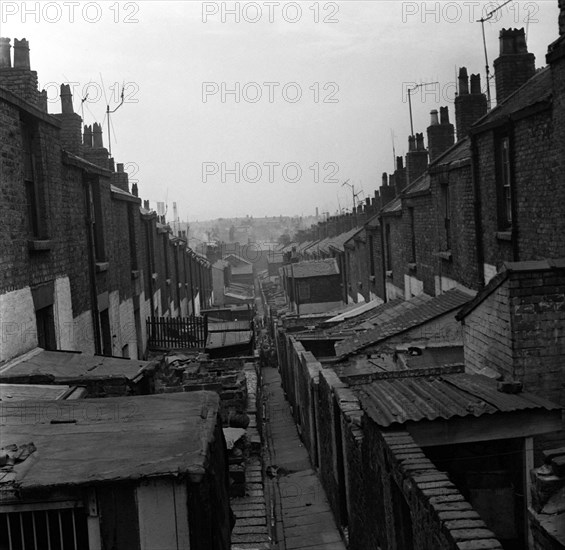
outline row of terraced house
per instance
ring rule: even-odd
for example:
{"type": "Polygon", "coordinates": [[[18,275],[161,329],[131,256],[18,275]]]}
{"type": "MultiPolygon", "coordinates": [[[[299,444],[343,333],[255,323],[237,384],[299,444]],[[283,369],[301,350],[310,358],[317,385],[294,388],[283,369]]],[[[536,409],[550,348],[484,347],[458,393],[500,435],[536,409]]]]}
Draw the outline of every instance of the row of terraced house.
{"type": "Polygon", "coordinates": [[[151,317],[196,315],[211,304],[212,285],[210,262],[187,246],[186,234],[174,235],[163,217],[158,217],[138,195],[137,182],[130,185],[123,164],[115,163],[103,143],[101,124],[86,126],[73,108],[73,99],[68,85],[61,85],[61,113],[48,113],[46,93],[38,91],[38,74],[30,69],[29,45],[25,39],[14,41],[12,62],[10,38],[0,38],[0,104],[2,155],[0,217],[0,308],[1,316],[0,363],[14,358],[38,346],[48,350],[69,350],[131,358],[144,358],[147,350],[146,318],[151,317]]]}
{"type": "Polygon", "coordinates": [[[565,395],[565,8],[560,1],[559,37],[549,45],[544,68],[538,68],[526,44],[524,29],[501,29],[499,57],[494,61],[497,105],[490,109],[479,78],[460,68],[453,126],[446,107],[432,111],[426,147],[423,132],[409,137],[407,158],[398,157],[393,174],[383,174],[381,187],[352,213],[336,216],[298,233],[291,244],[279,251],[276,267],[261,281],[282,377],[301,436],[320,475],[339,526],[351,549],[565,549],[565,488],[563,412],[565,395]]]}

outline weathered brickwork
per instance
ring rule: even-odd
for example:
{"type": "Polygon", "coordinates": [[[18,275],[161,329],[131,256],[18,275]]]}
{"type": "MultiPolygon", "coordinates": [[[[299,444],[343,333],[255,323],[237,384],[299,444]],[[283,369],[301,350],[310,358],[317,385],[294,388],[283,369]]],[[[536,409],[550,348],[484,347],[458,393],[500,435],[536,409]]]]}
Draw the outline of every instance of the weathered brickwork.
{"type": "Polygon", "coordinates": [[[565,266],[561,260],[553,267],[539,265],[547,262],[537,262],[538,268],[520,264],[509,264],[510,271],[501,282],[494,280],[490,285],[498,286],[464,317],[465,361],[469,367],[479,371],[485,367],[500,372],[506,379],[522,381],[525,390],[539,395],[561,405],[565,405],[565,392],[563,358],[565,354],[565,266]]]}
{"type": "Polygon", "coordinates": [[[114,161],[103,146],[101,125],[86,128],[82,136],[80,117],[72,112],[72,97],[68,86],[61,86],[62,114],[48,115],[45,93],[37,90],[37,74],[29,69],[29,49],[26,40],[15,42],[14,68],[9,64],[9,41],[2,39],[0,43],[4,65],[0,70],[0,141],[2,145],[0,179],[0,301],[2,305],[3,336],[0,346],[0,361],[9,359],[37,346],[36,310],[53,307],[47,318],[49,347],[136,357],[145,354],[146,340],[145,319],[149,313],[176,315],[195,312],[194,297],[199,296],[199,306],[207,306],[210,297],[209,264],[204,260],[198,260],[182,239],[172,238],[169,226],[155,223],[155,217],[141,209],[136,185],[129,189],[128,178],[120,164],[115,171],[114,161]],[[110,323],[105,328],[102,312],[110,323]]]}

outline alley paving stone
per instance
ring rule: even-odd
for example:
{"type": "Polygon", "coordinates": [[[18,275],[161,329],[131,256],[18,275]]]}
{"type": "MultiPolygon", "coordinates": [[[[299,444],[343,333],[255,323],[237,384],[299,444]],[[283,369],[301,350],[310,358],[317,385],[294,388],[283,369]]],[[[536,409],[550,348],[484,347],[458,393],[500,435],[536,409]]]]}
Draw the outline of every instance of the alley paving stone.
{"type": "Polygon", "coordinates": [[[345,545],[338,530],[324,491],[316,473],[312,468],[307,451],[301,442],[281,385],[280,375],[275,368],[267,367],[262,370],[263,384],[268,421],[266,429],[271,465],[276,467],[276,477],[270,481],[275,496],[276,536],[277,550],[345,550],[345,545]]]}

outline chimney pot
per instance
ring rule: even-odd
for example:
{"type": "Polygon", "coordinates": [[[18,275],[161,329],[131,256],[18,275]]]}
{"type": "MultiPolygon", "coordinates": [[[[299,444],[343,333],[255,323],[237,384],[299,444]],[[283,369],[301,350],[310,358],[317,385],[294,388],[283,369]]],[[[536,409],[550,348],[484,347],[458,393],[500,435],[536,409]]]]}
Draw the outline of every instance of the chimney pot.
{"type": "Polygon", "coordinates": [[[14,68],[30,69],[29,45],[27,40],[24,38],[20,40],[16,39],[14,41],[14,68]]]}
{"type": "Polygon", "coordinates": [[[64,114],[70,114],[74,113],[73,105],[72,100],[72,95],[70,87],[68,84],[61,84],[60,88],[61,108],[61,112],[64,114]]]}
{"type": "Polygon", "coordinates": [[[440,121],[441,125],[450,124],[449,117],[449,110],[447,106],[443,106],[445,107],[440,107],[440,121]]]}
{"type": "Polygon", "coordinates": [[[84,126],[83,139],[83,145],[86,147],[92,147],[92,129],[90,126],[86,125],[84,126]]]}
{"type": "Polygon", "coordinates": [[[138,197],[138,187],[137,183],[133,183],[132,186],[132,194],[137,197],[138,197]]]}
{"type": "Polygon", "coordinates": [[[416,133],[416,150],[420,151],[425,150],[423,133],[416,133]]]}
{"type": "Polygon", "coordinates": [[[10,51],[11,47],[10,42],[11,38],[0,37],[0,68],[11,68],[11,58],[10,51]]]}
{"type": "Polygon", "coordinates": [[[469,93],[469,88],[468,75],[466,67],[461,67],[459,71],[459,75],[458,79],[459,83],[459,95],[465,95],[469,93]]]}
{"type": "Polygon", "coordinates": [[[480,74],[472,74],[470,77],[470,93],[473,94],[481,94],[481,81],[480,74]]]}
{"type": "Polygon", "coordinates": [[[100,124],[96,123],[94,123],[92,131],[93,143],[93,147],[96,148],[103,148],[102,128],[100,124]]]}
{"type": "Polygon", "coordinates": [[[435,109],[433,109],[430,113],[431,116],[430,125],[437,125],[439,124],[438,115],[438,111],[435,109]]]}
{"type": "Polygon", "coordinates": [[[123,163],[117,163],[116,168],[118,173],[123,173],[124,171],[124,167],[123,163]]]}
{"type": "Polygon", "coordinates": [[[409,151],[414,151],[416,147],[415,145],[416,141],[416,137],[412,135],[408,137],[409,147],[409,151]]]}
{"type": "Polygon", "coordinates": [[[397,156],[396,159],[396,169],[399,170],[403,170],[404,164],[403,157],[401,156],[397,156]]]}
{"type": "Polygon", "coordinates": [[[386,172],[383,172],[382,175],[382,185],[386,186],[388,183],[388,176],[386,172]]]}

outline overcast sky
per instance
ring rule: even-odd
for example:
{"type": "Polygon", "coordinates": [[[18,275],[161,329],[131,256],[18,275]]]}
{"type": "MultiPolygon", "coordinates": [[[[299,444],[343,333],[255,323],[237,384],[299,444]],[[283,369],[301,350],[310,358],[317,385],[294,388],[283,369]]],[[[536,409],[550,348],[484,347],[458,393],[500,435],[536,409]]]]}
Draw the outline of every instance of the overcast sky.
{"type": "MultiPolygon", "coordinates": [[[[305,215],[351,207],[352,193],[344,181],[354,185],[360,199],[371,196],[380,183],[382,171],[393,171],[393,137],[397,156],[406,152],[410,125],[406,89],[416,82],[440,82],[413,96],[414,132],[426,132],[430,110],[448,104],[452,123],[455,73],[463,65],[472,73],[480,72],[484,86],[484,56],[480,24],[474,21],[502,2],[462,1],[432,2],[384,0],[358,1],[243,2],[149,1],[133,2],[0,2],[2,37],[29,39],[32,69],[38,72],[40,87],[48,90],[51,113],[61,112],[56,89],[61,82],[73,82],[75,112],[84,113],[85,123],[105,122],[106,103],[116,108],[123,86],[125,102],[112,116],[112,156],[124,164],[145,200],[158,201],[177,202],[181,219],[191,221],[232,216],[305,215]]],[[[529,50],[536,55],[536,67],[544,66],[547,45],[558,37],[558,1],[510,2],[485,27],[490,64],[498,55],[498,33],[502,27],[527,27],[529,50]]]]}

